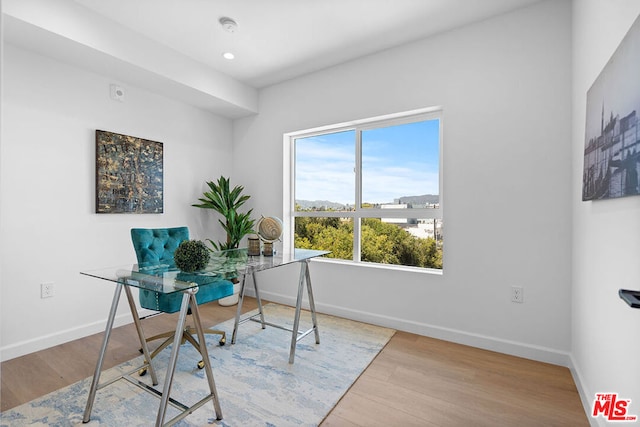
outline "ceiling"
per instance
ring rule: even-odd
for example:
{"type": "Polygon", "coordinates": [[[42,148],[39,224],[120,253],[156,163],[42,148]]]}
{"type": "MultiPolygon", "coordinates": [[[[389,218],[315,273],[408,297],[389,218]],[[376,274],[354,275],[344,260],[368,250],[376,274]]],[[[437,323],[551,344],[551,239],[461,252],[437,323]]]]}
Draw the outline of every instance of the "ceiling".
{"type": "Polygon", "coordinates": [[[2,0],[2,41],[105,76],[116,84],[141,88],[232,119],[258,114],[259,89],[367,55],[415,41],[538,2],[543,0],[108,0],[2,0]],[[223,17],[230,17],[238,23],[234,33],[227,32],[218,21],[223,17]],[[235,59],[230,61],[221,57],[225,51],[233,51],[235,59]]]}
{"type": "Polygon", "coordinates": [[[534,3],[540,0],[203,0],[73,0],[101,15],[253,88],[260,88],[353,59],[475,22],[534,3]],[[218,22],[224,16],[233,18],[238,24],[235,33],[226,32],[218,22]],[[222,57],[224,51],[233,51],[236,58],[230,62],[222,57]]]}

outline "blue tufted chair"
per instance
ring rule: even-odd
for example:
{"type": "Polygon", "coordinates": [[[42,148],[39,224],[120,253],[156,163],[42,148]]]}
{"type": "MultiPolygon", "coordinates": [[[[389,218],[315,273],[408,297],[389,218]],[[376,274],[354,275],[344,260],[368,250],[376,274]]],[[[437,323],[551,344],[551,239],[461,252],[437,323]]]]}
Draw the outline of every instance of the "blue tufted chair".
{"type": "MultiPolygon", "coordinates": [[[[196,297],[198,305],[216,300],[233,294],[233,285],[230,281],[217,279],[192,273],[177,272],[173,254],[181,242],[189,239],[189,231],[187,227],[175,227],[167,228],[148,229],[136,228],[131,229],[131,236],[140,271],[146,270],[150,274],[176,271],[176,279],[200,284],[196,297]]],[[[139,295],[140,305],[144,308],[166,313],[173,313],[180,310],[182,299],[182,293],[162,294],[149,290],[139,289],[139,295]]],[[[172,331],[153,336],[146,340],[150,341],[165,338],[164,342],[151,354],[151,358],[155,357],[158,353],[172,343],[175,335],[175,331],[172,331]]],[[[182,345],[188,340],[199,352],[199,345],[194,337],[195,331],[191,326],[187,326],[183,332],[182,345]]],[[[207,329],[203,332],[221,336],[220,345],[224,345],[226,341],[226,335],[224,331],[207,329]]],[[[203,369],[204,363],[200,360],[198,367],[203,369]]]]}

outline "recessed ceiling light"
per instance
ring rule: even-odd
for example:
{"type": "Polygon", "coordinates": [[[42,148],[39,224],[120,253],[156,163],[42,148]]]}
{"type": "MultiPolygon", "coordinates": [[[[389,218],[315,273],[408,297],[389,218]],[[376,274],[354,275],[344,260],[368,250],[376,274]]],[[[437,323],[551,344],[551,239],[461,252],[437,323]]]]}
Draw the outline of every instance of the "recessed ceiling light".
{"type": "Polygon", "coordinates": [[[222,55],[225,59],[229,60],[233,60],[235,57],[236,56],[232,53],[230,52],[226,52],[222,55]]]}

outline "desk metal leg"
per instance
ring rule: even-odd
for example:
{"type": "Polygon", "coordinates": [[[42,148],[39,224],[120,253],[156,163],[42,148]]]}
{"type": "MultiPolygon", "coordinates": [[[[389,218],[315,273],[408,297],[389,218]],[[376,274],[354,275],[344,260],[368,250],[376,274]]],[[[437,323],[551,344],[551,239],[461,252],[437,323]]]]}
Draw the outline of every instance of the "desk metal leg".
{"type": "MultiPolygon", "coordinates": [[[[209,400],[213,400],[214,408],[218,420],[222,420],[222,414],[216,389],[201,322],[195,294],[199,291],[197,287],[184,291],[182,302],[170,359],[168,365],[164,385],[155,425],[157,427],[174,424],[191,413],[209,400]],[[190,407],[184,405],[170,398],[170,394],[180,346],[182,338],[182,333],[185,327],[187,313],[190,305],[191,305],[199,343],[198,348],[203,358],[210,390],[210,394],[206,397],[190,407]],[[183,412],[165,425],[165,419],[167,407],[169,403],[183,408],[183,412]]],[[[105,331],[101,349],[96,366],[83,418],[83,423],[89,423],[97,390],[115,381],[113,380],[100,386],[100,379],[102,368],[120,297],[124,286],[130,308],[148,368],[151,374],[153,385],[157,385],[158,381],[152,365],[146,341],[130,289],[121,283],[117,283],[105,331]]],[[[128,374],[120,378],[126,379],[145,390],[158,394],[157,390],[153,389],[141,382],[132,380],[128,374]]]]}
{"type": "Polygon", "coordinates": [[[190,289],[183,293],[183,298],[179,318],[177,323],[175,337],[173,343],[172,351],[165,379],[162,395],[155,426],[159,427],[163,426],[168,402],[179,351],[182,338],[182,334],[186,322],[186,318],[189,305],[190,296],[194,291],[190,289]]]}
{"type": "Polygon", "coordinates": [[[309,260],[304,260],[300,262],[301,266],[298,287],[292,335],[289,360],[290,365],[294,363],[296,346],[299,339],[304,337],[309,331],[305,332],[302,336],[299,336],[299,323],[302,304],[304,285],[306,281],[313,327],[311,328],[315,331],[316,344],[319,344],[319,335],[316,318],[315,307],[311,286],[309,270],[309,260]]]}
{"type": "MultiPolygon", "coordinates": [[[[238,329],[242,312],[242,306],[246,288],[247,279],[247,275],[242,275],[241,288],[239,294],[239,301],[238,301],[234,326],[231,343],[235,344],[238,329]]],[[[253,271],[252,277],[258,308],[262,329],[266,328],[262,303],[256,279],[256,275],[253,271]]]]}
{"type": "MultiPolygon", "coordinates": [[[[302,296],[304,289],[304,285],[309,276],[309,262],[306,260],[300,262],[300,277],[298,280],[298,295],[296,298],[296,311],[293,320],[293,330],[291,334],[291,350],[289,350],[289,363],[293,364],[293,362],[296,356],[296,345],[298,342],[298,332],[300,329],[300,312],[302,309],[302,296]]],[[[315,313],[313,313],[313,328],[315,329],[315,313]]],[[[316,329],[316,342],[319,338],[316,329]]],[[[309,288],[307,285],[307,293],[309,288]]]]}
{"type": "Polygon", "coordinates": [[[205,365],[204,369],[209,383],[210,395],[212,397],[217,420],[221,420],[223,418],[218,396],[212,371],[211,365],[205,340],[204,333],[199,315],[199,311],[195,295],[191,294],[191,301],[192,314],[200,346],[200,351],[205,365]]]}
{"type": "Polygon", "coordinates": [[[314,330],[315,334],[315,340],[316,344],[320,344],[320,340],[319,333],[316,316],[316,312],[314,299],[309,270],[309,261],[305,261],[305,273],[309,303],[312,320],[312,326],[314,330]]]}
{"type": "MultiPolygon", "coordinates": [[[[309,259],[300,260],[300,273],[299,277],[294,318],[293,328],[291,329],[285,326],[273,324],[265,321],[255,271],[252,275],[262,329],[264,329],[267,324],[278,328],[287,330],[292,332],[289,361],[290,364],[294,364],[297,341],[314,331],[316,344],[320,344],[320,340],[316,314],[315,304],[311,282],[309,268],[309,259]],[[309,303],[312,320],[312,328],[305,331],[299,331],[300,318],[305,282],[309,299],[309,303]]],[[[246,274],[242,280],[232,337],[232,344],[235,344],[238,328],[241,321],[241,309],[246,287],[246,274]]],[[[257,321],[255,318],[257,314],[242,320],[242,322],[249,320],[257,321]]]]}
{"type": "Polygon", "coordinates": [[[127,286],[124,287],[128,302],[129,306],[134,322],[146,363],[154,386],[158,384],[157,376],[152,364],[152,359],[149,352],[147,342],[143,332],[139,316],[138,315],[134,300],[131,291],[131,289],[127,286]]]}
{"type": "Polygon", "coordinates": [[[255,272],[252,273],[252,278],[257,301],[260,318],[261,325],[262,329],[265,329],[265,322],[262,304],[255,272]]]}
{"type": "Polygon", "coordinates": [[[292,337],[290,349],[289,363],[292,364],[294,363],[295,353],[297,341],[299,327],[299,323],[302,301],[304,285],[305,275],[305,267],[306,263],[301,262],[301,266],[297,295],[293,326],[292,333],[292,337]]]}
{"type": "Polygon", "coordinates": [[[246,275],[242,275],[238,304],[237,305],[236,315],[234,323],[234,330],[233,328],[231,343],[235,344],[238,329],[239,325],[242,306],[246,287],[246,275]]]}
{"type": "Polygon", "coordinates": [[[123,285],[122,283],[117,283],[107,323],[105,330],[101,349],[95,369],[83,418],[83,423],[89,423],[93,404],[95,400],[96,394],[99,384],[100,377],[108,343],[113,325],[120,297],[123,285]]]}

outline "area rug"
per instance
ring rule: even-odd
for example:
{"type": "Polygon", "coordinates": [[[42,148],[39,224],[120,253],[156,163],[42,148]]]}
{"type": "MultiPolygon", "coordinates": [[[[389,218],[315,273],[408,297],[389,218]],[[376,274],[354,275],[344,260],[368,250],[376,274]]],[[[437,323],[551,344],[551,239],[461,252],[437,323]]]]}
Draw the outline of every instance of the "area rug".
{"type": "MultiPolygon", "coordinates": [[[[298,342],[294,364],[288,364],[291,332],[268,326],[263,330],[258,322],[244,322],[239,329],[236,344],[230,345],[233,318],[215,327],[227,331],[229,343],[221,348],[216,339],[207,339],[209,353],[223,416],[223,420],[216,420],[212,401],[207,403],[176,424],[178,426],[198,426],[215,425],[223,427],[280,426],[314,426],[320,423],[393,335],[393,330],[326,315],[318,314],[318,327],[320,334],[320,344],[316,346],[313,332],[298,342]]],[[[87,378],[74,384],[0,414],[0,426],[149,426],[154,425],[159,399],[124,380],[118,381],[98,391],[90,422],[81,424],[91,379],[87,378]]],[[[188,344],[181,346],[171,396],[189,406],[208,394],[208,386],[204,372],[196,367],[200,355],[188,344]]],[[[266,321],[292,326],[294,308],[275,304],[264,306],[266,321]]],[[[101,383],[133,369],[141,364],[142,356],[102,373],[101,383]]],[[[168,348],[153,360],[161,389],[170,352],[168,348]]],[[[310,313],[302,311],[300,330],[308,329],[311,324],[310,313]]],[[[174,408],[168,407],[166,421],[178,414],[174,408]]],[[[151,380],[147,375],[139,378],[147,383],[151,380]]]]}

